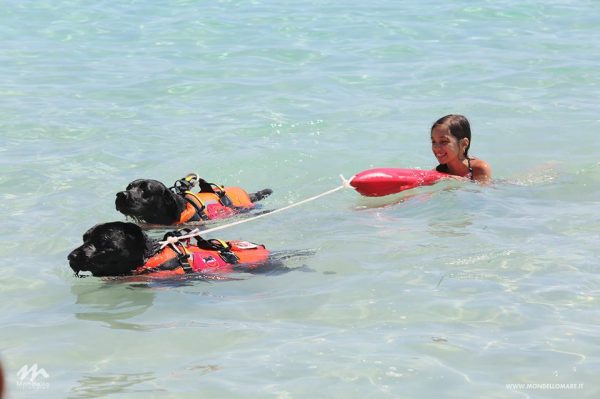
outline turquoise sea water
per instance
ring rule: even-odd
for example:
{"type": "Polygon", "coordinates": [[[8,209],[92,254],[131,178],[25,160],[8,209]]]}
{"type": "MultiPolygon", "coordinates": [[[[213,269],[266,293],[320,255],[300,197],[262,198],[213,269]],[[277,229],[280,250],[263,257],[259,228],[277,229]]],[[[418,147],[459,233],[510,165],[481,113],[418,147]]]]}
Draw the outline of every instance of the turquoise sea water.
{"type": "Polygon", "coordinates": [[[399,1],[345,2],[227,1],[98,1],[5,1],[0,4],[0,186],[1,190],[0,351],[9,398],[500,398],[599,398],[600,278],[598,274],[600,249],[600,150],[598,104],[600,96],[600,3],[592,1],[499,1],[471,2],[399,1]],[[275,251],[314,250],[314,256],[288,259],[287,266],[300,269],[283,274],[239,276],[232,281],[142,285],[73,277],[65,257],[91,225],[124,218],[114,210],[114,195],[135,178],[148,177],[169,183],[193,170],[213,181],[255,189],[271,187],[275,193],[263,203],[266,209],[279,208],[338,186],[340,178],[374,166],[430,168],[436,164],[429,145],[430,123],[449,112],[468,115],[473,129],[471,152],[491,163],[497,182],[490,187],[445,183],[374,201],[348,189],[282,213],[220,231],[215,237],[262,242],[275,251]],[[21,367],[35,365],[48,372],[31,383],[16,376],[21,367]]]}

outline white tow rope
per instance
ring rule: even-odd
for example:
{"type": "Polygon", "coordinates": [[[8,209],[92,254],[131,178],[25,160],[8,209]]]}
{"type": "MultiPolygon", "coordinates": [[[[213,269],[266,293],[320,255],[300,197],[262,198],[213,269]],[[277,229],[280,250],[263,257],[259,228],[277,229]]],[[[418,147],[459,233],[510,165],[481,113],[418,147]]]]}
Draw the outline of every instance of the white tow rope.
{"type": "MultiPolygon", "coordinates": [[[[199,236],[200,236],[201,232],[198,228],[191,230],[188,234],[180,236],[169,236],[166,240],[158,242],[160,243],[160,249],[162,249],[168,245],[170,245],[175,248],[175,244],[179,242],[180,240],[184,240],[199,236]]],[[[178,250],[175,251],[179,252],[178,250]]]]}
{"type": "Polygon", "coordinates": [[[244,223],[252,221],[284,211],[303,204],[331,194],[346,187],[343,185],[314,196],[289,205],[282,208],[275,209],[275,210],[246,219],[241,220],[202,231],[202,234],[210,233],[216,231],[244,223]]]}
{"type": "Polygon", "coordinates": [[[195,229],[186,235],[175,237],[168,237],[168,239],[164,241],[160,241],[161,249],[168,245],[172,245],[179,241],[195,237],[201,234],[203,235],[252,221],[278,213],[315,200],[334,193],[349,186],[347,180],[340,176],[344,183],[340,186],[311,197],[278,209],[249,218],[227,224],[204,230],[195,229]]]}

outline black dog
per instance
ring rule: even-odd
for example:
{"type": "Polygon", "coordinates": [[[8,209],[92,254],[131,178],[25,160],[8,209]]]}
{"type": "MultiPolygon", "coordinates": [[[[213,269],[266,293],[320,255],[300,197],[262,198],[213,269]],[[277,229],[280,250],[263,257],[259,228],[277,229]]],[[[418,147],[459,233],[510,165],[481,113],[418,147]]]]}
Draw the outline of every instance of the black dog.
{"type": "MultiPolygon", "coordinates": [[[[138,179],[130,183],[125,190],[117,193],[115,202],[116,210],[139,221],[152,224],[171,225],[183,223],[181,220],[183,212],[190,207],[191,200],[175,190],[176,187],[168,188],[162,183],[156,180],[146,179],[138,179]]],[[[191,218],[183,222],[191,222],[215,218],[209,215],[196,203],[194,207],[196,212],[191,218]]],[[[255,193],[247,194],[251,204],[268,196],[273,192],[269,189],[265,189],[255,193]]],[[[248,209],[236,208],[234,205],[218,205],[229,212],[221,212],[221,217],[228,216],[248,209]]],[[[201,190],[212,191],[211,185],[201,180],[206,186],[200,186],[201,190]]]]}
{"type": "Polygon", "coordinates": [[[135,268],[144,264],[145,260],[151,256],[156,249],[156,242],[148,237],[139,226],[132,223],[118,222],[112,222],[94,226],[84,233],[82,245],[72,251],[68,256],[70,266],[77,275],[81,271],[89,271],[95,276],[117,276],[130,275],[135,268]]]}
{"type": "MultiPolygon", "coordinates": [[[[195,244],[187,243],[184,257],[178,256],[167,246],[162,249],[158,241],[146,235],[137,224],[118,221],[95,225],[83,234],[83,245],[74,249],[68,256],[69,264],[77,276],[81,272],[91,272],[93,276],[102,277],[131,275],[166,278],[176,277],[183,274],[187,276],[193,275],[213,279],[218,275],[225,275],[232,272],[280,274],[293,270],[302,270],[305,266],[290,268],[284,265],[284,261],[293,258],[301,259],[305,257],[314,255],[314,250],[273,252],[268,251],[264,246],[242,241],[229,241],[225,247],[220,240],[205,240],[200,237],[195,238],[195,244]],[[226,262],[215,266],[217,256],[226,262]]],[[[181,230],[167,233],[165,237],[175,237],[190,230],[181,230]]]]}
{"type": "Polygon", "coordinates": [[[227,241],[213,239],[205,241],[198,232],[186,229],[166,233],[165,239],[170,241],[161,247],[160,242],[147,236],[137,224],[122,222],[111,222],[94,226],[83,235],[83,244],[71,252],[68,256],[69,263],[76,275],[83,271],[88,271],[99,277],[132,275],[153,278],[175,278],[183,276],[222,276],[236,272],[257,273],[267,273],[279,268],[282,262],[271,262],[271,253],[265,246],[239,240],[227,241]]]}

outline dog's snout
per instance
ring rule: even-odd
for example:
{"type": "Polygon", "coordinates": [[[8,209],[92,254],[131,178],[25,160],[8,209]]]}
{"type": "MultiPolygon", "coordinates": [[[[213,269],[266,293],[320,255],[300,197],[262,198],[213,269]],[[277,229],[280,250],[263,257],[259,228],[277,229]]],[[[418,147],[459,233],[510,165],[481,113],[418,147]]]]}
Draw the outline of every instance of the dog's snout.
{"type": "Polygon", "coordinates": [[[69,262],[73,262],[77,260],[79,256],[78,255],[78,251],[74,250],[75,251],[70,252],[68,256],[68,258],[69,262]]]}
{"type": "Polygon", "coordinates": [[[68,257],[69,265],[73,271],[77,274],[80,271],[81,267],[80,262],[81,264],[81,251],[77,250],[73,250],[73,251],[69,253],[68,257]]]}
{"type": "Polygon", "coordinates": [[[121,191],[116,194],[115,204],[117,211],[121,211],[125,210],[130,202],[131,198],[130,197],[130,193],[127,191],[121,191]]]}

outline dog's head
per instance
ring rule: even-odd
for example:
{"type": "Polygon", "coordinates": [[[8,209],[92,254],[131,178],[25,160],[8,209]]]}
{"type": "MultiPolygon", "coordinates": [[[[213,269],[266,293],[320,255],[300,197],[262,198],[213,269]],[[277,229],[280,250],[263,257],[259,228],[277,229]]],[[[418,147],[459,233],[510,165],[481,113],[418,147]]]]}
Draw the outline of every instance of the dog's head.
{"type": "Polygon", "coordinates": [[[95,276],[114,276],[129,275],[137,267],[143,264],[145,258],[151,251],[153,242],[136,224],[121,222],[111,222],[109,223],[99,224],[89,229],[83,236],[83,244],[71,252],[68,256],[70,266],[77,275],[81,271],[89,271],[95,276]]]}
{"type": "Polygon", "coordinates": [[[146,179],[138,179],[133,181],[127,186],[125,191],[118,192],[116,195],[115,206],[117,210],[125,215],[147,223],[166,224],[171,224],[177,221],[182,211],[185,207],[183,199],[178,200],[177,195],[173,193],[162,183],[156,180],[146,179]]]}

